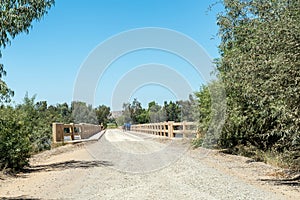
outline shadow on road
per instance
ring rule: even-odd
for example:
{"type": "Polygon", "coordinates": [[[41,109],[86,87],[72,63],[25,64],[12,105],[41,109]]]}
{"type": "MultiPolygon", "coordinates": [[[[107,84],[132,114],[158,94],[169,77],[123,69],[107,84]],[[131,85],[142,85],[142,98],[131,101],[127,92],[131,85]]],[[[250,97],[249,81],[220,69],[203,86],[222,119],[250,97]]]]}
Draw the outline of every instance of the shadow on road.
{"type": "Polygon", "coordinates": [[[300,174],[297,175],[291,178],[281,179],[260,179],[261,181],[272,182],[276,185],[285,185],[296,186],[300,186],[300,174]]]}
{"type": "Polygon", "coordinates": [[[92,161],[83,161],[72,160],[68,161],[62,162],[48,164],[42,165],[33,165],[28,168],[24,169],[23,173],[27,173],[43,171],[51,171],[72,169],[79,168],[87,168],[105,166],[112,166],[112,163],[107,161],[96,161],[98,160],[92,161]]]}
{"type": "Polygon", "coordinates": [[[9,197],[0,197],[1,200],[14,200],[19,199],[17,200],[23,199],[21,200],[26,199],[35,200],[39,200],[39,198],[35,198],[27,196],[21,195],[23,196],[9,197]]]}

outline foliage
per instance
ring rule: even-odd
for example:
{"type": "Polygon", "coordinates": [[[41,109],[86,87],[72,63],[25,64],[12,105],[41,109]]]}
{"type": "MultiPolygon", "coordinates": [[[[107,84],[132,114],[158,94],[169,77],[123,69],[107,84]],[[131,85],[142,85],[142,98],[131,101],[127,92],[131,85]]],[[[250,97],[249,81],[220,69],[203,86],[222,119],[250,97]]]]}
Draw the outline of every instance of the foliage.
{"type": "Polygon", "coordinates": [[[166,114],[160,105],[158,105],[155,101],[151,101],[153,102],[148,103],[148,109],[149,121],[150,123],[154,123],[159,122],[166,121],[166,114]]]}
{"type": "Polygon", "coordinates": [[[54,4],[54,0],[33,0],[35,1],[29,0],[2,0],[0,10],[0,18],[1,18],[0,22],[1,32],[0,47],[5,47],[8,43],[9,45],[12,37],[12,40],[15,36],[22,32],[29,33],[29,29],[31,26],[32,21],[36,20],[40,20],[54,4]]]}
{"type": "Polygon", "coordinates": [[[115,122],[112,118],[108,119],[110,115],[110,108],[103,105],[95,109],[82,102],[72,102],[71,107],[66,103],[48,106],[46,101],[42,101],[36,102],[35,100],[36,96],[30,97],[26,94],[23,100],[23,103],[15,106],[15,107],[0,106],[0,169],[5,168],[10,168],[13,170],[19,170],[28,164],[28,159],[32,153],[39,152],[51,148],[52,142],[52,123],[56,122],[65,123],[74,123],[73,115],[77,113],[80,117],[84,115],[83,119],[88,120],[83,122],[91,122],[92,119],[97,124],[96,115],[91,115],[90,113],[100,112],[105,111],[103,118],[107,123],[110,122],[112,127],[115,122]]]}
{"type": "Polygon", "coordinates": [[[27,93],[24,98],[23,103],[17,106],[16,109],[20,114],[22,124],[22,128],[28,135],[29,139],[31,143],[32,151],[34,152],[38,152],[46,149],[50,149],[51,146],[52,136],[51,121],[49,117],[51,116],[47,108],[47,102],[43,101],[35,103],[36,96],[29,98],[27,93]]]}
{"type": "Polygon", "coordinates": [[[130,117],[131,119],[133,124],[137,124],[148,123],[149,121],[148,114],[147,114],[145,109],[143,108],[142,107],[140,102],[135,98],[131,104],[129,104],[130,117]]]}
{"type": "Polygon", "coordinates": [[[177,122],[181,121],[181,111],[180,107],[177,102],[174,102],[170,101],[169,104],[166,100],[164,103],[163,110],[166,115],[166,121],[173,121],[177,122]]]}
{"type": "Polygon", "coordinates": [[[117,120],[117,124],[120,126],[126,123],[138,124],[147,123],[149,122],[149,116],[147,110],[143,109],[140,102],[135,98],[132,103],[124,103],[123,106],[122,116],[120,116],[117,120]]]}
{"type": "Polygon", "coordinates": [[[109,124],[109,119],[111,115],[110,108],[110,107],[103,105],[98,106],[95,110],[96,114],[96,115],[98,122],[98,124],[103,124],[103,125],[106,129],[108,122],[109,124]]]}
{"type": "Polygon", "coordinates": [[[3,64],[0,64],[0,103],[6,103],[10,102],[11,98],[14,94],[14,92],[10,89],[9,89],[7,85],[2,79],[2,77],[6,75],[6,71],[3,68],[3,64]]]}
{"type": "Polygon", "coordinates": [[[199,102],[196,100],[194,95],[190,94],[188,100],[180,100],[176,102],[179,105],[180,109],[180,121],[184,121],[193,122],[198,121],[199,117],[199,112],[198,108],[199,106],[199,102]]]}
{"type": "Polygon", "coordinates": [[[53,122],[67,123],[71,123],[75,120],[72,117],[72,112],[71,108],[67,103],[64,103],[60,104],[56,104],[55,106],[51,105],[49,106],[47,110],[48,110],[48,115],[50,120],[48,121],[53,122]]]}
{"type": "MultiPolygon", "coordinates": [[[[5,48],[11,41],[17,35],[23,32],[28,33],[31,26],[32,21],[36,20],[40,20],[47,12],[54,3],[54,0],[36,0],[32,1],[28,0],[1,0],[0,11],[0,48],[5,48]]],[[[6,71],[4,69],[3,64],[0,64],[0,103],[5,103],[10,102],[10,99],[14,94],[12,90],[8,88],[7,84],[3,81],[2,77],[6,75],[6,71]]],[[[0,58],[2,57],[1,50],[0,52],[0,58]]]]}
{"type": "Polygon", "coordinates": [[[226,95],[224,91],[224,88],[221,81],[215,80],[208,84],[201,87],[199,92],[195,92],[195,96],[197,97],[198,102],[197,106],[199,111],[198,120],[198,131],[201,136],[200,140],[203,146],[210,147],[218,146],[216,145],[220,142],[220,138],[222,135],[222,127],[224,123],[226,117],[225,112],[226,114],[226,95]]]}
{"type": "Polygon", "coordinates": [[[124,123],[128,123],[132,122],[131,117],[130,107],[130,103],[123,103],[123,106],[122,115],[117,118],[116,121],[118,125],[118,126],[122,126],[124,123]]]}
{"type": "Polygon", "coordinates": [[[200,115],[199,116],[199,131],[205,133],[208,131],[209,126],[211,119],[211,97],[208,86],[203,85],[200,89],[200,91],[195,93],[196,96],[198,100],[199,110],[200,115]]]}
{"type": "Polygon", "coordinates": [[[119,126],[125,123],[141,124],[148,123],[152,123],[168,121],[173,121],[177,122],[185,120],[186,121],[195,121],[198,117],[197,102],[191,94],[189,99],[184,101],[182,100],[174,102],[172,101],[169,102],[165,101],[163,107],[154,101],[148,102],[148,108],[146,109],[142,107],[140,102],[135,98],[132,103],[124,103],[123,108],[122,115],[117,119],[117,123],[119,126]]]}
{"type": "Polygon", "coordinates": [[[298,0],[278,0],[270,1],[264,0],[260,1],[254,0],[223,0],[225,11],[218,16],[219,33],[221,37],[221,43],[219,47],[221,56],[217,64],[219,75],[222,78],[227,95],[227,117],[225,125],[222,132],[220,143],[222,147],[233,147],[241,145],[245,146],[250,145],[262,151],[273,151],[290,154],[292,159],[299,157],[300,143],[300,134],[299,130],[300,124],[300,114],[299,110],[300,100],[300,62],[299,58],[300,54],[300,9],[299,11],[300,3],[298,0]]]}
{"type": "Polygon", "coordinates": [[[46,149],[50,149],[52,140],[52,123],[57,122],[64,123],[68,123],[72,122],[71,114],[71,110],[66,103],[60,104],[55,105],[57,106],[48,106],[46,101],[35,102],[36,95],[30,98],[27,93],[23,99],[23,103],[16,106],[15,110],[19,113],[19,116],[22,123],[23,129],[28,135],[29,139],[31,143],[31,148],[33,152],[37,152],[42,151],[46,149]]]}
{"type": "Polygon", "coordinates": [[[6,168],[10,168],[14,171],[18,171],[28,164],[28,160],[30,156],[31,145],[30,144],[29,136],[24,127],[23,122],[20,116],[20,112],[16,111],[11,107],[6,107],[2,106],[0,109],[0,169],[6,168]]]}
{"type": "Polygon", "coordinates": [[[107,127],[105,127],[109,129],[113,129],[117,128],[117,124],[115,123],[107,123],[107,127]]]}
{"type": "Polygon", "coordinates": [[[92,105],[88,105],[84,102],[73,101],[71,104],[72,116],[74,120],[75,123],[83,123],[98,124],[98,121],[96,116],[96,112],[92,107],[92,105]]]}

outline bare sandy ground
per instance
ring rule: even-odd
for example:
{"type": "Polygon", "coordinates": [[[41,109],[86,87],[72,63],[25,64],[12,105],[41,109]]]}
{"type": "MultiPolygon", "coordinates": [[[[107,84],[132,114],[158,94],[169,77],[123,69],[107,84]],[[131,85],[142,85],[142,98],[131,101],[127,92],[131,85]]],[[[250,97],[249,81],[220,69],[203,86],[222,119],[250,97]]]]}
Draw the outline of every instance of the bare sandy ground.
{"type": "Polygon", "coordinates": [[[283,170],[258,162],[253,162],[248,158],[223,154],[213,150],[199,149],[193,150],[186,148],[186,142],[178,141],[160,141],[156,138],[138,134],[125,133],[117,130],[108,130],[105,135],[97,142],[64,146],[53,150],[44,152],[33,157],[30,168],[16,177],[7,177],[0,181],[0,196],[4,199],[273,199],[300,199],[299,183],[289,184],[279,184],[275,181],[261,181],[260,179],[272,180],[283,170]]]}

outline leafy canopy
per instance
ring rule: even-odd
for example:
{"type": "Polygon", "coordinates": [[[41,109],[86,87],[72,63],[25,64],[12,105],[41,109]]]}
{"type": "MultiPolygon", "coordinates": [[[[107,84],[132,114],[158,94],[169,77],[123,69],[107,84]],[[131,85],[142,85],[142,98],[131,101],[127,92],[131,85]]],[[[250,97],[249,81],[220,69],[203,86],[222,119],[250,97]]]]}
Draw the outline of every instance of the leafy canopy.
{"type": "MultiPolygon", "coordinates": [[[[19,34],[23,32],[28,33],[32,25],[31,25],[34,20],[40,20],[54,4],[54,0],[1,0],[0,9],[0,49],[4,48],[11,43],[11,40],[15,38],[19,34]]],[[[10,102],[10,97],[14,95],[13,90],[9,89],[6,83],[2,79],[6,74],[3,64],[0,64],[0,102],[10,102]]],[[[1,50],[0,51],[0,58],[2,57],[1,50]]]]}

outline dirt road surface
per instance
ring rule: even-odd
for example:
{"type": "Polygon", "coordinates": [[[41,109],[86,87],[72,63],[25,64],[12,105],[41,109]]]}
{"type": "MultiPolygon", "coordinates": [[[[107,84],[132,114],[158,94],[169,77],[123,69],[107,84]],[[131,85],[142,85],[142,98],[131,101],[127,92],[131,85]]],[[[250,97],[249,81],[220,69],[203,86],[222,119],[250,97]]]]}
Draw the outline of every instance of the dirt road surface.
{"type": "Polygon", "coordinates": [[[44,152],[33,157],[31,161],[31,167],[26,171],[20,174],[15,178],[8,178],[0,179],[0,196],[4,199],[256,199],[279,199],[300,199],[299,185],[284,185],[269,181],[263,181],[259,179],[273,179],[280,169],[258,162],[254,162],[248,158],[223,154],[217,151],[200,148],[195,150],[189,149],[189,142],[180,140],[164,140],[157,137],[115,130],[108,130],[104,136],[97,142],[73,145],[68,145],[44,152]]]}

